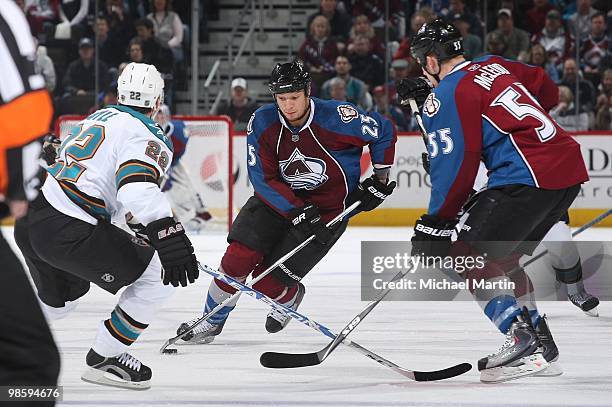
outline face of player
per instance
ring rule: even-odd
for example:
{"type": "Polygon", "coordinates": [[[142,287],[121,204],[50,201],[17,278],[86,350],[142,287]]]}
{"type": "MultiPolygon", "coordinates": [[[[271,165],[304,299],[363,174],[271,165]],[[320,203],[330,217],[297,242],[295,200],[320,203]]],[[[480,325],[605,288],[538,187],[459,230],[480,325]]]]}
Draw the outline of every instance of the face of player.
{"type": "Polygon", "coordinates": [[[438,62],[436,58],[431,56],[426,56],[427,62],[426,69],[422,67],[423,74],[426,76],[433,85],[435,88],[438,84],[438,81],[429,72],[435,73],[440,71],[440,68],[438,62]]]}
{"type": "Polygon", "coordinates": [[[309,99],[303,90],[287,93],[277,94],[275,97],[279,108],[284,116],[289,122],[293,126],[297,127],[304,123],[309,109],[309,99]]]}

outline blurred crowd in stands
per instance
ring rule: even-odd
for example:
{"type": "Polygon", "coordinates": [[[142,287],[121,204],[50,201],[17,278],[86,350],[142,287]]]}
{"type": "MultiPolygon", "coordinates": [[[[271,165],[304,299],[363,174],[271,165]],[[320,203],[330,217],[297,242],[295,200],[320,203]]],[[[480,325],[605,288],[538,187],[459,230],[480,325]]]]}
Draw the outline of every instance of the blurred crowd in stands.
{"type": "Polygon", "coordinates": [[[412,131],[417,129],[407,110],[397,104],[394,82],[398,79],[422,75],[420,68],[410,53],[410,41],[423,24],[440,17],[455,25],[463,35],[466,59],[473,59],[486,54],[493,54],[543,67],[558,87],[560,102],[550,113],[566,130],[611,130],[612,92],[612,14],[609,0],[503,0],[491,1],[447,0],[423,0],[411,1],[389,0],[388,23],[385,25],[384,0],[320,0],[320,11],[308,17],[308,35],[298,52],[313,76],[313,91],[319,97],[350,101],[365,109],[381,112],[393,120],[399,129],[412,131]],[[385,83],[385,52],[388,56],[388,75],[385,83]]]}
{"type": "MultiPolygon", "coordinates": [[[[306,20],[307,35],[298,52],[313,76],[313,95],[322,98],[350,101],[369,111],[377,111],[391,118],[400,131],[415,131],[416,124],[407,110],[397,104],[394,82],[400,78],[421,76],[421,69],[410,54],[410,40],[423,24],[441,16],[456,26],[463,34],[466,59],[473,59],[488,53],[541,66],[558,85],[560,102],[550,113],[566,130],[612,130],[612,13],[609,0],[389,0],[388,19],[385,14],[385,0],[320,0],[320,9],[306,20]]],[[[131,61],[153,63],[166,80],[166,103],[172,106],[175,91],[187,87],[186,72],[189,50],[190,0],[100,0],[99,13],[95,13],[93,0],[14,0],[23,8],[38,46],[36,67],[44,76],[56,102],[56,114],[84,114],[100,106],[116,101],[116,78],[126,64],[131,61]],[[98,94],[95,94],[94,39],[98,40],[98,94]]],[[[213,112],[233,117],[237,130],[243,130],[251,113],[258,107],[248,93],[247,80],[237,77],[231,84],[231,96],[213,112]]],[[[206,40],[206,17],[224,0],[199,0],[202,12],[200,38],[206,40]]]]}
{"type": "Polygon", "coordinates": [[[45,77],[47,87],[54,97],[56,116],[64,114],[85,114],[103,105],[116,102],[116,79],[128,62],[144,62],[154,64],[162,74],[166,83],[166,103],[172,104],[176,89],[186,88],[186,70],[184,62],[189,49],[189,27],[184,22],[190,22],[191,2],[180,0],[173,2],[169,0],[100,0],[97,14],[94,0],[14,0],[24,11],[33,36],[38,46],[36,67],[45,77]],[[96,46],[100,62],[97,67],[99,81],[96,85],[94,58],[96,46]]]}

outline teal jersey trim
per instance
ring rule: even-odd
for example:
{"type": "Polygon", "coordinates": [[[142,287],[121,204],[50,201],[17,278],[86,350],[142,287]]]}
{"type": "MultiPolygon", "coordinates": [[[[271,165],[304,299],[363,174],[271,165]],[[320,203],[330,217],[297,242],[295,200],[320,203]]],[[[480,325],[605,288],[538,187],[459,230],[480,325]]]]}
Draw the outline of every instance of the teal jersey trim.
{"type": "Polygon", "coordinates": [[[152,178],[154,183],[156,182],[159,177],[159,173],[155,168],[150,165],[141,164],[133,162],[126,162],[120,166],[116,174],[116,185],[118,189],[122,182],[127,178],[131,176],[142,176],[145,178],[149,177],[152,178]]]}
{"type": "Polygon", "coordinates": [[[140,120],[151,133],[165,144],[171,152],[174,152],[173,147],[171,140],[167,137],[159,126],[150,118],[138,112],[127,106],[119,105],[110,105],[106,108],[114,109],[118,110],[122,112],[127,113],[140,120]]]}
{"type": "Polygon", "coordinates": [[[62,189],[69,199],[86,212],[93,216],[95,218],[110,221],[111,217],[110,213],[106,210],[106,206],[103,200],[91,197],[78,190],[74,185],[70,185],[64,182],[59,182],[62,189]]]}

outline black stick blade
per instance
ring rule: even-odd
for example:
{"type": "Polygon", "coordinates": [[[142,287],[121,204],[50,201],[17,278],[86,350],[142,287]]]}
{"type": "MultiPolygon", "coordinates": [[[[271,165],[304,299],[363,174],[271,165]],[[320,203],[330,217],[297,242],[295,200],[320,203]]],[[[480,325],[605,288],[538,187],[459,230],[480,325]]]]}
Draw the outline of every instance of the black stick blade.
{"type": "Polygon", "coordinates": [[[461,375],[471,370],[472,369],[472,365],[468,363],[461,363],[461,364],[437,371],[425,372],[414,371],[414,377],[416,381],[433,381],[446,379],[461,375]]]}
{"type": "Polygon", "coordinates": [[[317,365],[321,363],[317,353],[294,354],[271,352],[266,352],[261,355],[260,360],[261,365],[268,368],[274,368],[278,369],[285,368],[292,368],[312,366],[317,365]]]}

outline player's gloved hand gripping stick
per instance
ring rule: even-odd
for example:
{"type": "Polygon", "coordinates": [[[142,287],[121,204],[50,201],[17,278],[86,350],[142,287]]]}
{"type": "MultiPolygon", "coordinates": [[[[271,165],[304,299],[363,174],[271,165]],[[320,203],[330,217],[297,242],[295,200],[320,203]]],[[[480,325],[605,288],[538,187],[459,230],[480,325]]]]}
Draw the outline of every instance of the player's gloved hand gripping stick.
{"type": "Polygon", "coordinates": [[[400,104],[405,105],[403,106],[409,105],[417,123],[426,148],[426,152],[422,154],[423,167],[429,175],[429,151],[427,134],[420,112],[419,106],[423,105],[427,97],[431,92],[431,84],[424,78],[407,78],[399,81],[397,85],[397,90],[400,100],[400,104]]]}
{"type": "MultiPolygon", "coordinates": [[[[185,335],[193,330],[194,328],[226,306],[231,300],[240,295],[241,291],[239,291],[226,299],[197,321],[185,331],[167,340],[160,349],[160,353],[176,353],[176,349],[172,350],[175,352],[166,351],[166,348],[177,341],[185,335]]],[[[316,238],[314,234],[279,259],[258,276],[254,278],[248,283],[247,287],[251,287],[267,275],[273,270],[307,245],[316,238]]],[[[328,223],[326,226],[330,227],[337,223],[358,207],[361,202],[357,201],[348,207],[342,212],[328,223]]]]}

